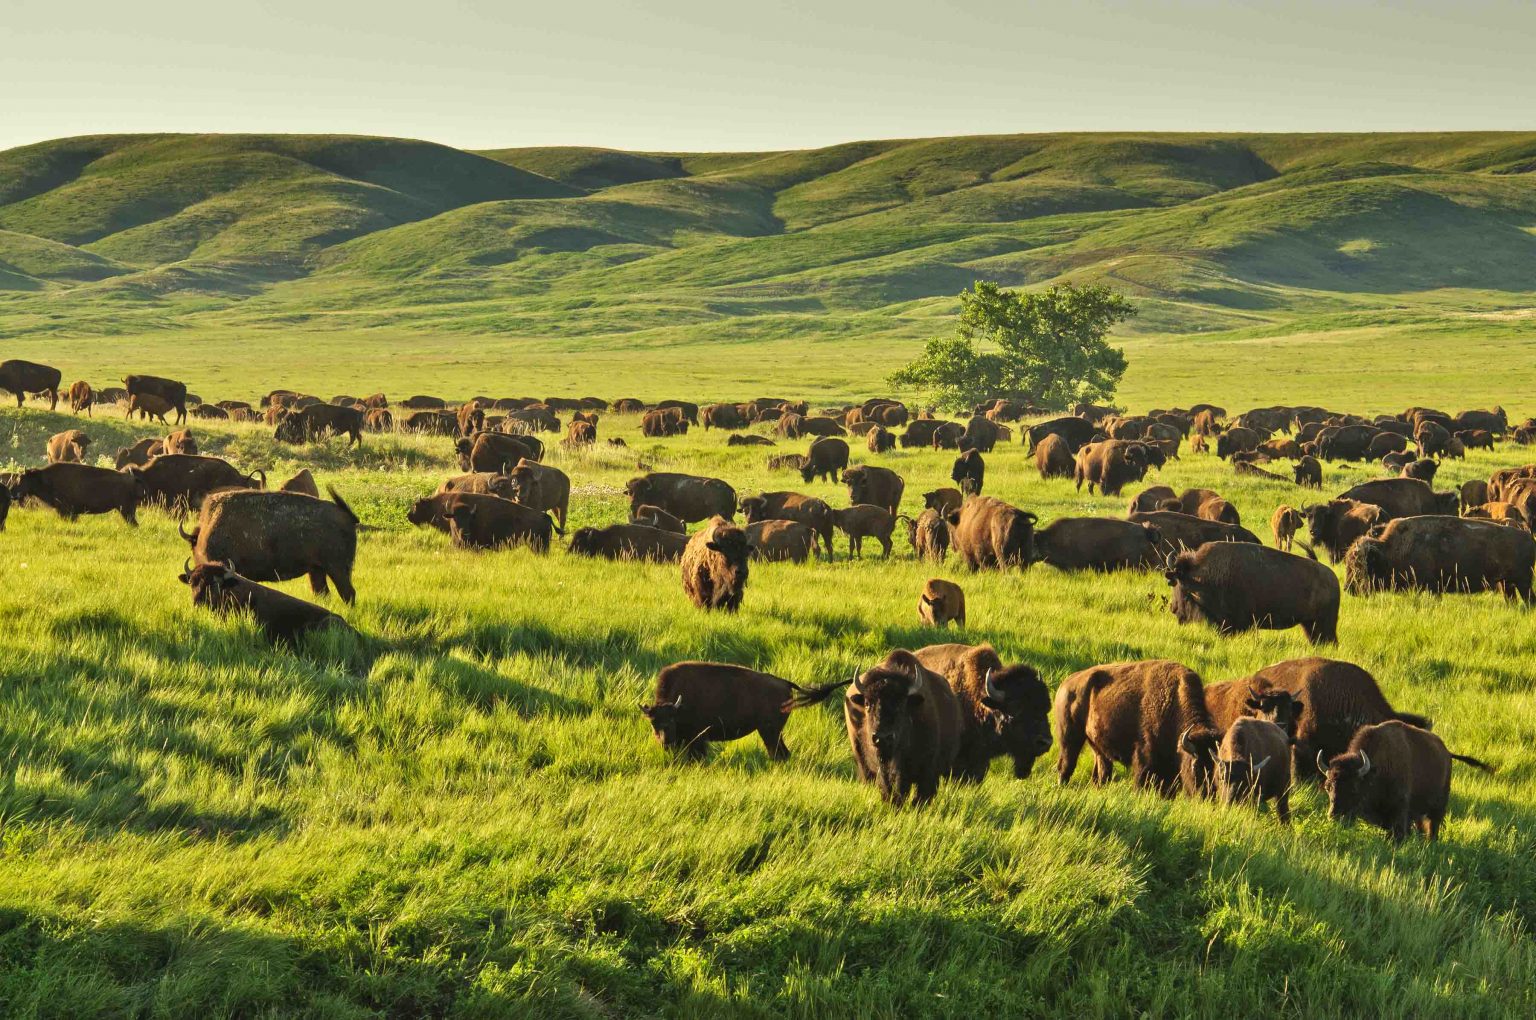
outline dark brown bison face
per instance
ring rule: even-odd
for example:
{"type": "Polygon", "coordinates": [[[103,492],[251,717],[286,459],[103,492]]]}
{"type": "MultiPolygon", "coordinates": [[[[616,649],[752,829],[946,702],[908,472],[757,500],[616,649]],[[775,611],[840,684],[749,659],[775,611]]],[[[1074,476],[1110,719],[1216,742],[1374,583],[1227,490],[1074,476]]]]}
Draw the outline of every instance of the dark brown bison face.
{"type": "Polygon", "coordinates": [[[1324,775],[1324,788],[1329,797],[1329,813],[1331,820],[1340,821],[1355,818],[1369,793],[1373,774],[1370,760],[1366,752],[1362,751],[1338,756],[1330,762],[1324,762],[1322,751],[1318,752],[1317,765],[1324,775]]]}
{"type": "Polygon", "coordinates": [[[294,415],[286,415],[279,419],[274,435],[278,441],[301,446],[305,441],[305,423],[302,417],[294,415]]]}
{"type": "Polygon", "coordinates": [[[1209,795],[1215,792],[1215,775],[1220,735],[1214,730],[1204,727],[1186,727],[1180,738],[1181,773],[1186,791],[1192,794],[1209,795]]]}
{"type": "Polygon", "coordinates": [[[761,497],[747,497],[740,500],[738,506],[739,511],[744,515],[748,523],[756,523],[766,515],[766,500],[761,497]]]}
{"type": "Polygon", "coordinates": [[[1289,736],[1294,738],[1296,724],[1304,703],[1287,691],[1258,691],[1250,690],[1250,694],[1244,705],[1253,717],[1273,723],[1289,736]]]}
{"type": "Polygon", "coordinates": [[[678,736],[678,709],[682,700],[680,695],[674,702],[658,701],[655,705],[649,706],[640,704],[640,711],[647,717],[651,724],[654,738],[665,748],[672,750],[680,750],[680,742],[678,736]]]}
{"type": "Polygon", "coordinates": [[[429,523],[436,515],[436,502],[430,498],[416,500],[407,514],[408,521],[414,525],[419,526],[429,523]]]}
{"type": "Polygon", "coordinates": [[[1215,785],[1219,800],[1224,804],[1230,805],[1249,798],[1252,794],[1258,776],[1269,763],[1269,757],[1256,762],[1245,760],[1218,760],[1215,764],[1215,785]]]}
{"type": "Polygon", "coordinates": [[[1013,760],[1015,778],[1029,778],[1035,759],[1049,751],[1052,742],[1050,720],[1052,704],[1049,692],[1034,668],[1024,663],[987,674],[982,704],[989,712],[989,722],[1013,760]]]}
{"type": "Polygon", "coordinates": [[[852,689],[847,696],[849,701],[862,712],[861,730],[864,738],[882,762],[900,758],[912,744],[913,714],[923,703],[917,674],[877,668],[869,671],[854,680],[852,689]]]}
{"type": "Polygon", "coordinates": [[[745,532],[738,529],[723,533],[706,542],[706,548],[720,555],[726,560],[728,565],[744,575],[746,570],[750,550],[745,532]]]}
{"type": "Polygon", "coordinates": [[[189,560],[183,572],[179,576],[179,580],[191,589],[194,604],[210,608],[220,608],[226,599],[226,591],[243,581],[230,565],[220,562],[210,562],[192,567],[189,560]]]}

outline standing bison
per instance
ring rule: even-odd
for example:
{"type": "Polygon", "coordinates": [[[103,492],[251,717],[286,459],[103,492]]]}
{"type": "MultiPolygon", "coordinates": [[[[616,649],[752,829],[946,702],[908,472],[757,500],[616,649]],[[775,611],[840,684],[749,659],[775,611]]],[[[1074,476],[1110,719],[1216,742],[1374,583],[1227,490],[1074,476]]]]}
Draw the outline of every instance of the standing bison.
{"type": "Polygon", "coordinates": [[[164,414],[173,408],[176,412],[176,425],[184,424],[187,416],[187,390],[184,383],[167,378],[149,375],[128,375],[123,380],[125,388],[130,398],[130,406],[159,406],[162,401],[165,406],[164,414]],[[138,398],[144,397],[155,398],[148,402],[138,398]]]}
{"type": "Polygon", "coordinates": [[[26,395],[31,394],[47,395],[50,399],[50,410],[57,410],[62,373],[58,369],[45,365],[17,359],[0,362],[0,390],[8,391],[16,397],[18,409],[22,406],[26,395]]]}
{"type": "Polygon", "coordinates": [[[334,489],[330,490],[331,502],[296,493],[250,490],[230,490],[213,493],[204,502],[196,530],[182,535],[191,543],[196,564],[223,562],[253,581],[282,581],[306,575],[315,595],[328,594],[327,579],[333,582],[343,601],[350,603],[356,598],[351,578],[355,556],[358,519],[334,489]]]}
{"type": "Polygon", "coordinates": [[[735,612],[740,606],[748,579],[749,544],[746,534],[728,520],[716,515],[707,525],[689,539],[682,556],[681,569],[684,591],[695,605],[702,609],[735,612]]]}
{"type": "Polygon", "coordinates": [[[791,757],[781,735],[791,712],[800,705],[812,703],[843,686],[842,682],[825,688],[805,688],[774,675],[726,663],[690,661],[665,666],[657,676],[652,705],[640,704],[640,710],[651,724],[655,738],[664,748],[695,759],[703,759],[710,743],[735,740],[757,733],[762,739],[770,759],[781,762],[791,757]]]}
{"type": "Polygon", "coordinates": [[[1012,566],[1027,567],[1034,558],[1033,534],[1037,515],[1021,510],[993,497],[979,496],[970,500],[949,515],[948,522],[953,526],[952,543],[971,570],[1012,566]]]}
{"type": "Polygon", "coordinates": [[[851,504],[867,504],[886,508],[894,518],[899,512],[899,506],[904,490],[904,481],[900,475],[890,469],[868,465],[860,465],[846,469],[843,473],[843,482],[847,487],[851,504]]]}
{"type": "Polygon", "coordinates": [[[643,505],[651,505],[666,511],[686,523],[695,523],[717,515],[730,522],[736,513],[737,498],[733,487],[719,479],[678,473],[655,472],[628,480],[625,491],[630,500],[631,512],[643,505]]]}
{"type": "Polygon", "coordinates": [[[926,803],[935,795],[940,778],[951,772],[965,723],[960,702],[944,677],[925,667],[911,651],[894,649],[882,662],[854,679],[844,699],[845,721],[859,779],[875,785],[885,801],[897,806],[926,803]]]}
{"type": "Polygon", "coordinates": [[[1437,839],[1447,809],[1451,782],[1451,761],[1458,760],[1490,773],[1494,769],[1475,758],[1450,753],[1437,735],[1396,720],[1360,728],[1345,753],[1326,762],[1320,754],[1317,765],[1325,773],[1325,786],[1330,802],[1331,819],[1357,818],[1387,830],[1394,843],[1403,841],[1416,826],[1428,841],[1437,839]]]}
{"type": "Polygon", "coordinates": [[[1285,629],[1299,625],[1312,643],[1336,642],[1341,587],[1333,572],[1318,562],[1258,545],[1233,542],[1209,543],[1175,557],[1165,575],[1173,590],[1169,608],[1182,624],[1204,619],[1225,635],[1251,629],[1285,629]]]}
{"type": "Polygon", "coordinates": [[[919,649],[914,655],[925,668],[944,677],[960,704],[962,721],[951,773],[962,780],[981,782],[995,757],[1010,757],[1016,779],[1030,776],[1035,761],[1051,747],[1051,696],[1035,669],[1027,664],[1005,665],[991,645],[940,644],[919,649]]]}
{"type": "Polygon", "coordinates": [[[21,472],[9,494],[16,500],[34,499],[52,508],[65,520],[74,521],[78,516],[118,512],[129,525],[137,525],[136,510],[142,495],[138,479],[131,474],[79,463],[63,462],[21,472]]]}
{"type": "Polygon", "coordinates": [[[1500,591],[1508,598],[1532,602],[1533,569],[1536,565],[1536,544],[1527,532],[1488,521],[1442,516],[1399,517],[1352,544],[1345,555],[1346,584],[1351,593],[1362,594],[1375,590],[1421,588],[1437,592],[1500,591]]]}

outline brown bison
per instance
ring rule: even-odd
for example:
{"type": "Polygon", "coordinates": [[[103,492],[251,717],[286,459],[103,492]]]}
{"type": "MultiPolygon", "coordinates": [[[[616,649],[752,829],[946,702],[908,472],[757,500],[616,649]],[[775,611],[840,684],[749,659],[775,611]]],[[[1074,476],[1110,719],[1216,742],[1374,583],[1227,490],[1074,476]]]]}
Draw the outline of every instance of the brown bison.
{"type": "Polygon", "coordinates": [[[678,473],[654,472],[628,480],[624,489],[630,500],[631,509],[647,504],[661,508],[687,523],[698,522],[717,515],[728,521],[736,514],[736,493],[730,485],[719,479],[678,473]]]}
{"type": "Polygon", "coordinates": [[[543,447],[532,437],[489,432],[481,432],[470,438],[460,438],[455,445],[460,469],[465,472],[488,472],[507,475],[522,461],[538,462],[542,459],[543,447]]]}
{"type": "Polygon", "coordinates": [[[1461,761],[1490,774],[1494,769],[1477,759],[1449,752],[1437,735],[1398,721],[1390,721],[1359,728],[1345,753],[1326,761],[1320,754],[1317,763],[1325,775],[1324,785],[1330,799],[1330,819],[1359,819],[1387,830],[1393,842],[1402,842],[1415,826],[1428,841],[1437,839],[1449,801],[1452,760],[1461,761]]]}
{"type": "Polygon", "coordinates": [[[1224,635],[1251,629],[1285,629],[1299,625],[1312,643],[1336,642],[1340,595],[1339,581],[1331,570],[1313,560],[1248,543],[1223,542],[1207,544],[1192,552],[1179,553],[1164,574],[1173,590],[1169,608],[1182,624],[1205,619],[1224,635]]]}
{"type": "Polygon", "coordinates": [[[1185,550],[1193,550],[1208,542],[1244,542],[1259,544],[1259,538],[1248,529],[1216,521],[1209,521],[1176,511],[1161,510],[1148,512],[1136,512],[1128,515],[1128,521],[1153,527],[1158,531],[1157,551],[1160,562],[1165,562],[1170,555],[1185,550]]]}
{"type": "Polygon", "coordinates": [[[50,397],[50,410],[56,410],[59,398],[59,389],[62,379],[62,373],[54,367],[18,359],[11,359],[0,362],[0,390],[4,390],[15,396],[18,408],[23,406],[25,396],[29,394],[44,395],[50,397]]]}
{"type": "Polygon", "coordinates": [[[1464,515],[1469,508],[1481,506],[1489,501],[1489,488],[1488,483],[1481,480],[1474,479],[1463,483],[1458,494],[1461,511],[1464,515]]]}
{"type": "Polygon", "coordinates": [[[1121,569],[1152,569],[1162,564],[1162,557],[1157,550],[1160,534],[1154,525],[1107,518],[1061,518],[1033,531],[1032,562],[1045,562],[1059,569],[1109,571],[1121,569]]]}
{"type": "Polygon", "coordinates": [[[493,472],[470,472],[445,479],[438,487],[434,495],[450,492],[459,492],[495,495],[507,499],[513,499],[513,490],[509,476],[493,472]]]}
{"type": "Polygon", "coordinates": [[[964,593],[960,586],[947,580],[932,578],[925,582],[919,598],[918,613],[920,621],[926,625],[941,628],[953,622],[963,629],[965,625],[966,614],[964,593]]]}
{"type": "Polygon", "coordinates": [[[1346,584],[1351,593],[1364,594],[1375,590],[1420,588],[1438,592],[1499,590],[1507,597],[1532,601],[1533,570],[1536,566],[1536,542],[1524,531],[1481,520],[1441,516],[1397,518],[1350,545],[1345,558],[1346,584]]]}
{"type": "Polygon", "coordinates": [[[46,448],[46,462],[50,464],[65,462],[80,464],[84,459],[92,439],[82,430],[73,429],[53,435],[48,441],[46,448]]]}
{"type": "Polygon", "coordinates": [[[299,493],[320,499],[320,490],[312,474],[308,468],[302,468],[294,475],[279,485],[278,491],[299,493]]]}
{"type": "Polygon", "coordinates": [[[235,613],[249,614],[271,643],[295,647],[304,634],[333,630],[351,632],[350,628],[340,616],[324,608],[256,583],[237,573],[224,562],[210,562],[188,567],[178,578],[191,589],[194,605],[202,606],[220,615],[235,613]]]}
{"type": "Polygon", "coordinates": [[[893,517],[898,514],[905,483],[902,477],[890,469],[869,465],[860,465],[844,469],[843,481],[848,490],[851,504],[867,504],[886,508],[893,517]]]}
{"type": "MultiPolygon", "coordinates": [[[[174,405],[165,399],[154,393],[139,393],[130,395],[124,417],[130,417],[137,412],[141,419],[155,418],[163,424],[169,424],[165,416],[175,409],[174,405]]],[[[184,419],[178,418],[178,425],[184,419]]]]}
{"type": "Polygon", "coordinates": [[[1218,458],[1225,460],[1235,454],[1255,451],[1266,437],[1251,428],[1235,426],[1218,435],[1216,451],[1218,458]]]}
{"type": "Polygon", "coordinates": [[[1228,805],[1248,800],[1260,803],[1270,800],[1275,802],[1277,818],[1284,824],[1290,821],[1289,796],[1292,785],[1291,745],[1286,733],[1278,726],[1266,720],[1240,717],[1227,729],[1218,748],[1215,766],[1216,793],[1221,802],[1228,805]]]}
{"type": "Polygon", "coordinates": [[[1316,488],[1321,488],[1322,482],[1322,472],[1321,463],[1314,457],[1308,455],[1302,457],[1293,469],[1293,476],[1296,484],[1303,487],[1316,488]]]}
{"type": "Polygon", "coordinates": [[[958,442],[959,448],[963,451],[976,451],[982,453],[991,453],[999,438],[999,428],[995,423],[983,416],[973,416],[966,424],[958,442]]]}
{"type": "Polygon", "coordinates": [[[815,479],[823,479],[829,482],[836,482],[840,472],[847,468],[849,460],[849,447],[846,441],[839,438],[827,436],[819,438],[812,442],[804,465],[801,469],[802,481],[809,482],[815,479]]]}
{"type": "Polygon", "coordinates": [[[196,563],[225,563],[255,581],[283,581],[307,575],[314,594],[328,595],[328,577],[343,600],[350,604],[356,598],[351,578],[355,556],[358,519],[333,488],[329,490],[330,502],[295,493],[237,489],[211,493],[204,501],[196,530],[181,535],[191,543],[196,563]]]}
{"type": "Polygon", "coordinates": [[[750,552],[754,557],[771,562],[783,562],[804,563],[816,554],[818,536],[815,530],[800,522],[788,520],[763,520],[747,524],[745,529],[750,552]]]}
{"type": "Polygon", "coordinates": [[[639,524],[680,535],[685,535],[687,531],[686,526],[680,519],[658,507],[647,505],[642,505],[632,510],[630,523],[639,524]]]}
{"type": "Polygon", "coordinates": [[[1059,435],[1052,433],[1042,438],[1035,446],[1033,451],[1036,467],[1042,479],[1055,477],[1070,478],[1074,475],[1075,463],[1069,443],[1059,435]]]}
{"type": "Polygon", "coordinates": [[[692,661],[668,665],[658,673],[652,705],[640,704],[640,710],[651,723],[655,739],[668,750],[699,760],[705,756],[709,743],[735,740],[756,733],[761,736],[770,759],[782,762],[790,757],[781,735],[789,715],[798,704],[811,702],[844,685],[840,683],[826,688],[805,688],[776,676],[730,664],[692,661]]]}
{"type": "Polygon", "coordinates": [[[776,446],[775,442],[762,436],[747,434],[731,434],[727,440],[727,446],[743,446],[747,445],[758,446],[776,446]]]}
{"type": "Polygon", "coordinates": [[[646,412],[642,419],[641,426],[642,434],[648,438],[663,438],[686,434],[689,425],[676,409],[671,409],[673,413],[663,410],[654,410],[646,412]]]}
{"type": "Polygon", "coordinates": [[[130,375],[123,378],[124,386],[130,398],[130,409],[135,404],[134,398],[151,397],[168,405],[162,415],[172,409],[176,411],[176,424],[180,425],[185,423],[186,417],[187,390],[185,384],[179,381],[151,375],[130,375]]]}
{"type": "Polygon", "coordinates": [[[94,400],[94,392],[91,386],[85,380],[77,380],[69,386],[68,394],[71,411],[75,413],[85,412],[91,416],[94,400]]]}
{"type": "Polygon", "coordinates": [[[961,454],[954,462],[951,473],[951,480],[957,484],[964,495],[971,496],[980,494],[983,489],[985,474],[985,464],[979,451],[970,449],[961,454]]]}
{"type": "Polygon", "coordinates": [[[1338,499],[1348,499],[1377,506],[1383,510],[1383,522],[1394,518],[1436,514],[1457,515],[1459,498],[1456,492],[1437,493],[1425,482],[1411,478],[1389,478],[1369,481],[1355,486],[1339,495],[1338,499]]]}
{"type": "Polygon", "coordinates": [[[1469,519],[1491,520],[1504,525],[1531,530],[1531,522],[1521,509],[1508,502],[1497,501],[1467,508],[1462,515],[1469,519]]]}
{"type": "Polygon", "coordinates": [[[963,495],[958,489],[945,487],[922,494],[925,508],[934,510],[943,515],[947,515],[959,509],[965,501],[963,495]]]}
{"type": "Polygon", "coordinates": [[[143,466],[153,458],[159,456],[165,452],[162,440],[149,437],[140,440],[130,447],[120,448],[117,452],[115,460],[115,467],[120,470],[131,465],[143,466]]]}
{"type": "Polygon", "coordinates": [[[443,502],[443,514],[447,519],[449,535],[454,545],[461,548],[487,550],[526,545],[536,553],[547,553],[552,540],[552,532],[564,532],[556,527],[547,512],[493,496],[482,496],[471,494],[448,494],[433,498],[443,502]]]}
{"type": "Polygon", "coordinates": [[[873,454],[881,454],[891,451],[896,445],[896,437],[883,426],[877,426],[866,432],[866,445],[869,452],[873,454]]]}
{"type": "Polygon", "coordinates": [[[524,459],[518,462],[508,474],[513,500],[534,510],[554,512],[559,530],[563,532],[567,519],[570,491],[570,478],[559,469],[524,459]]]}
{"type": "Polygon", "coordinates": [[[1015,778],[1029,778],[1036,760],[1051,747],[1051,696],[1035,669],[1027,664],[1005,665],[991,645],[940,644],[924,647],[913,653],[924,668],[945,678],[961,708],[961,726],[950,774],[964,781],[981,782],[995,757],[1010,757],[1015,778]]]}
{"type": "Polygon", "coordinates": [[[834,558],[833,543],[835,527],[830,506],[819,498],[789,491],[775,491],[741,499],[738,506],[750,524],[776,519],[794,521],[807,525],[821,538],[828,559],[834,558]]]}
{"type": "Polygon", "coordinates": [[[1178,497],[1183,513],[1203,519],[1220,522],[1237,526],[1241,525],[1240,515],[1236,507],[1213,490],[1200,488],[1187,489],[1178,497]]]}
{"type": "Polygon", "coordinates": [[[327,435],[348,435],[350,445],[360,444],[364,425],[364,412],[354,407],[325,404],[318,404],[288,412],[277,424],[274,438],[281,442],[297,445],[317,441],[327,435]]]}
{"type": "Polygon", "coordinates": [[[749,573],[748,565],[749,551],[747,538],[744,532],[724,517],[717,515],[689,539],[682,557],[681,569],[684,592],[701,609],[735,612],[743,599],[749,573]]]}
{"type": "Polygon", "coordinates": [[[1337,563],[1343,560],[1347,551],[1355,541],[1387,519],[1381,507],[1348,499],[1335,499],[1326,503],[1306,506],[1301,512],[1305,518],[1312,543],[1325,549],[1333,563],[1337,563]]]}
{"type": "Polygon", "coordinates": [[[1297,531],[1307,526],[1307,521],[1294,507],[1282,504],[1276,508],[1271,519],[1271,529],[1275,539],[1276,547],[1286,552],[1291,552],[1297,531]]]}
{"type": "MultiPolygon", "coordinates": [[[[264,489],[266,482],[265,472],[258,470],[248,475],[222,459],[210,456],[178,454],[166,454],[155,457],[143,466],[130,466],[123,470],[138,478],[142,502],[162,505],[183,511],[199,507],[208,495],[220,489],[264,489]]],[[[238,559],[237,565],[244,566],[238,559]]]]}
{"type": "Polygon", "coordinates": [[[1128,514],[1143,513],[1166,510],[1176,510],[1183,512],[1177,493],[1170,487],[1163,485],[1154,485],[1141,490],[1132,500],[1129,506],[1128,514]]]}
{"type": "Polygon", "coordinates": [[[1119,440],[1108,440],[1082,446],[1075,455],[1074,482],[1079,489],[1086,483],[1091,494],[1097,486],[1104,496],[1118,496],[1125,485],[1142,480],[1148,469],[1147,448],[1139,442],[1119,440]]]}
{"type": "Polygon", "coordinates": [[[169,433],[162,441],[163,453],[168,454],[178,454],[195,455],[199,453],[198,445],[194,436],[190,429],[182,429],[169,433]]]}
{"type": "Polygon", "coordinates": [[[1171,797],[1181,785],[1188,795],[1206,794],[1212,790],[1215,754],[1220,736],[1212,726],[1198,673],[1179,663],[1162,659],[1095,666],[1066,677],[1056,691],[1053,710],[1058,747],[1057,780],[1065,786],[1074,772],[1085,743],[1094,753],[1093,784],[1101,785],[1111,780],[1116,763],[1128,768],[1135,788],[1150,788],[1171,797]]]}
{"type": "Polygon", "coordinates": [[[844,699],[845,721],[859,779],[876,785],[884,801],[895,805],[924,804],[934,797],[940,778],[951,773],[965,723],[962,706],[944,677],[923,666],[914,653],[901,648],[890,653],[882,662],[853,679],[844,699]]]}
{"type": "Polygon", "coordinates": [[[572,554],[616,560],[636,560],[656,562],[676,562],[681,560],[689,540],[685,535],[663,530],[637,523],[612,525],[604,528],[582,528],[573,533],[567,546],[572,554]]]}
{"type": "Polygon", "coordinates": [[[12,486],[10,495],[17,501],[34,499],[52,508],[65,520],[72,521],[80,516],[118,512],[129,525],[137,526],[136,509],[142,495],[138,479],[131,474],[84,464],[65,462],[22,471],[12,486]]]}
{"type": "Polygon", "coordinates": [[[1021,510],[993,497],[981,496],[968,501],[958,510],[952,511],[947,520],[953,527],[951,542],[971,570],[1012,566],[1023,568],[1033,562],[1033,528],[1038,519],[1035,514],[1021,510]]]}
{"type": "Polygon", "coordinates": [[[951,526],[940,512],[931,508],[926,510],[915,520],[904,515],[896,519],[907,524],[909,541],[917,558],[942,563],[946,557],[951,543],[951,526]]]}
{"type": "Polygon", "coordinates": [[[1075,454],[1080,448],[1091,440],[1097,430],[1095,423],[1085,418],[1074,416],[1053,419],[1033,426],[1023,431],[1023,437],[1027,438],[1031,452],[1037,451],[1039,445],[1048,435],[1056,435],[1069,446],[1069,453],[1075,454]]]}
{"type": "Polygon", "coordinates": [[[378,433],[390,432],[394,426],[394,417],[389,409],[381,407],[367,409],[364,415],[364,426],[367,431],[378,433]]]}
{"type": "Polygon", "coordinates": [[[849,538],[849,558],[862,558],[862,545],[865,538],[874,538],[882,545],[882,558],[889,558],[892,551],[891,534],[894,528],[895,518],[886,508],[867,504],[857,504],[849,508],[833,510],[829,513],[834,526],[849,538]]]}

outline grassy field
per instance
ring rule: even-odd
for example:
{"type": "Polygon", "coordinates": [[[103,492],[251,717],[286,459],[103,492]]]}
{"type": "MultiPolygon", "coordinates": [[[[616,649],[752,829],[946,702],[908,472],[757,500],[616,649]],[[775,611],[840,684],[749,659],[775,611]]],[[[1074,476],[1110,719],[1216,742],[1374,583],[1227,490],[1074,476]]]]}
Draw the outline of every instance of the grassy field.
{"type": "MultiPolygon", "coordinates": [[[[692,657],[744,663],[806,683],[844,677],[890,650],[952,639],[993,642],[1007,659],[1033,662],[1052,685],[1083,666],[1129,658],[1176,657],[1215,682],[1313,651],[1298,631],[1229,637],[1172,620],[1160,574],[1066,575],[1048,567],[980,575],[915,563],[901,538],[893,560],[831,563],[755,566],[741,614],[710,618],[685,603],[675,567],[590,562],[556,551],[471,554],[404,523],[404,507],[451,471],[445,439],[369,436],[361,449],[278,447],[257,427],[194,425],[206,448],[279,477],[303,465],[340,490],[365,520],[350,621],[363,637],[271,652],[250,625],[195,612],[176,575],[186,551],[168,514],[146,511],[136,532],[114,517],[67,524],[42,509],[16,509],[5,532],[7,593],[0,610],[0,1010],[8,1016],[616,1017],[621,1016],[1196,1016],[1523,1017],[1536,1010],[1536,818],[1529,793],[1536,762],[1529,612],[1494,597],[1346,596],[1337,655],[1368,667],[1397,706],[1431,715],[1451,748],[1496,763],[1491,778],[1458,767],[1445,839],[1393,848],[1378,830],[1330,824],[1322,795],[1304,784],[1288,830],[1269,814],[1087,786],[1085,769],[1062,790],[1046,760],[1023,782],[1000,767],[978,788],[945,785],[929,808],[894,812],[856,782],[836,705],[798,712],[785,734],[793,759],[773,765],[755,739],[724,747],[703,766],[669,762],[636,709],[661,665],[692,657]],[[916,592],[935,573],[967,588],[971,626],[957,637],[918,626],[916,592]]],[[[843,489],[765,470],[763,449],[726,448],[722,432],[643,441],[632,419],[608,417],[599,428],[630,447],[550,455],[575,481],[572,527],[622,519],[622,484],[639,465],[720,475],[744,492],[789,487],[845,502],[843,489]]],[[[988,457],[988,490],[1050,518],[1123,512],[1124,502],[1040,480],[1017,442],[988,457]]],[[[1188,455],[1148,482],[1219,488],[1261,534],[1275,504],[1305,499],[1293,486],[1236,477],[1213,457],[1188,455]]],[[[31,407],[0,413],[12,466],[38,463],[44,437],[81,421],[31,407]]],[[[949,454],[899,451],[880,459],[908,478],[907,506],[948,477],[949,454]]],[[[1352,400],[1397,408],[1421,398],[1421,378],[1348,381],[1352,400]]],[[[1441,489],[1525,458],[1504,448],[1444,465],[1441,489]]],[[[102,454],[148,431],[106,412],[83,424],[102,454]]],[[[1267,381],[1211,377],[1206,390],[1239,395],[1267,381]]],[[[1371,476],[1357,467],[1328,469],[1325,493],[1371,476]]],[[[609,375],[590,388],[613,395],[631,379],[609,375]]]]}

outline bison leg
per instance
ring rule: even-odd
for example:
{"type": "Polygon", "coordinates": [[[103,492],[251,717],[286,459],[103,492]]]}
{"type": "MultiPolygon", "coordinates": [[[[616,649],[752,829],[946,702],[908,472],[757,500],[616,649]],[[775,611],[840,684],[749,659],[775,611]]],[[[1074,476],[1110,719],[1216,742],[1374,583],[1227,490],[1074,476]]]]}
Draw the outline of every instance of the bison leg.
{"type": "Polygon", "coordinates": [[[58,402],[58,394],[57,389],[51,389],[47,392],[50,398],[50,411],[56,411],[58,402]]]}
{"type": "Polygon", "coordinates": [[[137,527],[138,523],[136,516],[136,504],[132,502],[128,502],[119,508],[119,512],[123,518],[129,525],[137,527]]]}
{"type": "Polygon", "coordinates": [[[1290,824],[1289,790],[1285,790],[1276,800],[1276,814],[1279,821],[1283,824],[1290,824]]]}
{"type": "Polygon", "coordinates": [[[351,606],[355,601],[355,590],[351,582],[350,569],[330,573],[330,579],[336,588],[337,592],[345,603],[351,606]]]}
{"type": "Polygon", "coordinates": [[[782,738],[783,723],[781,721],[775,725],[760,727],[758,731],[763,741],[770,759],[774,761],[787,761],[790,757],[790,753],[782,738]]]}
{"type": "Polygon", "coordinates": [[[877,536],[883,547],[883,554],[882,558],[889,559],[892,554],[892,541],[889,535],[877,536]]]}
{"type": "Polygon", "coordinates": [[[1305,634],[1313,644],[1336,644],[1338,640],[1337,635],[1337,624],[1338,610],[1335,606],[1332,610],[1319,619],[1305,622],[1302,626],[1305,634]]]}
{"type": "Polygon", "coordinates": [[[307,576],[311,585],[312,593],[318,596],[325,596],[329,595],[326,572],[319,568],[308,571],[307,576]]]}

